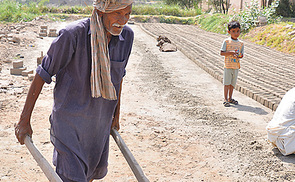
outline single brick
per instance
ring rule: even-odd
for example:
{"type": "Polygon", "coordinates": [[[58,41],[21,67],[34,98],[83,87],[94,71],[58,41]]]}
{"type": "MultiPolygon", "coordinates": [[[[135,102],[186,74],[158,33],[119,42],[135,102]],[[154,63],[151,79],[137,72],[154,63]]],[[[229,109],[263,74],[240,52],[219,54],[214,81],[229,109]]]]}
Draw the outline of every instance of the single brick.
{"type": "Polygon", "coordinates": [[[24,67],[23,66],[23,61],[21,60],[15,60],[17,61],[13,61],[13,68],[15,69],[24,67]]]}
{"type": "Polygon", "coordinates": [[[34,74],[28,74],[28,80],[31,81],[34,79],[34,74]]]}
{"type": "Polygon", "coordinates": [[[44,37],[48,36],[47,35],[47,33],[39,33],[39,36],[44,37]]]}
{"type": "Polygon", "coordinates": [[[43,25],[39,27],[42,29],[46,29],[47,31],[48,26],[47,25],[43,25]]]}
{"type": "Polygon", "coordinates": [[[48,34],[48,37],[57,37],[58,36],[57,33],[53,32],[55,33],[51,32],[48,34]]]}
{"type": "Polygon", "coordinates": [[[41,28],[40,33],[46,33],[47,35],[47,30],[46,29],[42,29],[41,28]]]}
{"type": "Polygon", "coordinates": [[[26,70],[26,68],[22,67],[24,68],[18,68],[14,69],[16,68],[11,68],[10,70],[10,74],[15,75],[22,75],[22,71],[26,70]]]}
{"type": "Polygon", "coordinates": [[[33,74],[34,71],[32,70],[26,70],[22,71],[22,76],[28,76],[29,74],[33,74]]]}

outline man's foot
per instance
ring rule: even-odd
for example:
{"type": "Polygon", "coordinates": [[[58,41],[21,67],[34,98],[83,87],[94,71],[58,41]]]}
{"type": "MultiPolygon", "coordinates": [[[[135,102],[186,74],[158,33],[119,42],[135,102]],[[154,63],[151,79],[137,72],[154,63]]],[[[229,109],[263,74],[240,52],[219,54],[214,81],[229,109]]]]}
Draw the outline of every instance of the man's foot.
{"type": "Polygon", "coordinates": [[[238,105],[238,101],[237,101],[233,99],[229,99],[228,102],[234,104],[234,105],[238,105]]]}
{"type": "Polygon", "coordinates": [[[226,107],[230,107],[230,106],[229,102],[225,102],[227,101],[223,102],[223,105],[226,107]]]}

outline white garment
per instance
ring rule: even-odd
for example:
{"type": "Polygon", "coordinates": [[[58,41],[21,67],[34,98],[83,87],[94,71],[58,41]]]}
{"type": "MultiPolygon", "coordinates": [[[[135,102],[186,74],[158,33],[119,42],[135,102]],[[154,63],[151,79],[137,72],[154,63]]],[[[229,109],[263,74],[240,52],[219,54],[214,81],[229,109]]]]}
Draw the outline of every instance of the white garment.
{"type": "Polygon", "coordinates": [[[266,129],[268,133],[268,140],[276,146],[277,146],[280,151],[283,155],[288,155],[294,153],[295,153],[295,87],[294,87],[285,94],[278,107],[274,114],[273,118],[268,124],[266,128],[266,129]]]}

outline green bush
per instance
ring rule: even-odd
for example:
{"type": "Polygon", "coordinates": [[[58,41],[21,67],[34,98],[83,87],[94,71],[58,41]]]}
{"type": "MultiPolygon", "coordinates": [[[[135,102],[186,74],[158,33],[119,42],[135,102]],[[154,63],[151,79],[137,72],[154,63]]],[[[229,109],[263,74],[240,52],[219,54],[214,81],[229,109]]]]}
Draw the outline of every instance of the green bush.
{"type": "Polygon", "coordinates": [[[33,3],[23,5],[19,3],[14,0],[3,0],[0,5],[0,21],[10,22],[29,21],[30,21],[41,14],[36,3],[31,2],[33,3]]]}
{"type": "Polygon", "coordinates": [[[258,24],[258,17],[262,16],[265,17],[266,17],[267,21],[268,24],[278,22],[280,18],[280,16],[277,16],[276,13],[276,8],[278,7],[280,0],[276,0],[268,7],[263,8],[265,9],[260,9],[257,1],[252,0],[249,6],[246,2],[245,10],[238,14],[233,16],[231,19],[233,20],[237,20],[240,22],[242,31],[245,32],[246,32],[253,27],[256,27],[258,24]]]}
{"type": "Polygon", "coordinates": [[[214,14],[204,14],[200,16],[197,17],[197,23],[199,26],[201,28],[207,31],[218,33],[226,34],[227,30],[227,23],[229,22],[230,18],[230,16],[223,14],[218,13],[214,14]]]}
{"type": "Polygon", "coordinates": [[[132,14],[135,15],[164,15],[168,16],[187,17],[191,17],[196,16],[201,14],[201,10],[197,9],[189,9],[189,10],[181,8],[180,6],[174,5],[173,6],[162,4],[156,4],[152,5],[134,5],[132,8],[132,14]]]}

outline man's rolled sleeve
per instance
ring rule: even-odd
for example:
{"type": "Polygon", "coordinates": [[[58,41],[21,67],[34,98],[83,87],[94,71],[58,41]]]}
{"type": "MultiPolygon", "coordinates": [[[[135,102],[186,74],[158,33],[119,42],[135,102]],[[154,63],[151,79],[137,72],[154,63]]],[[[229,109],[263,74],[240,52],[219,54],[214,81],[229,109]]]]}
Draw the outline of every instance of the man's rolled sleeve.
{"type": "Polygon", "coordinates": [[[60,70],[65,68],[69,63],[70,62],[74,52],[75,43],[75,39],[74,39],[72,34],[69,30],[63,29],[62,29],[59,34],[60,34],[52,43],[47,53],[44,57],[41,64],[37,67],[36,71],[46,83],[50,84],[52,81],[51,77],[57,74],[60,70]]]}
{"type": "Polygon", "coordinates": [[[36,72],[46,83],[50,84],[52,81],[50,74],[40,65],[39,65],[36,70],[36,72]]]}

